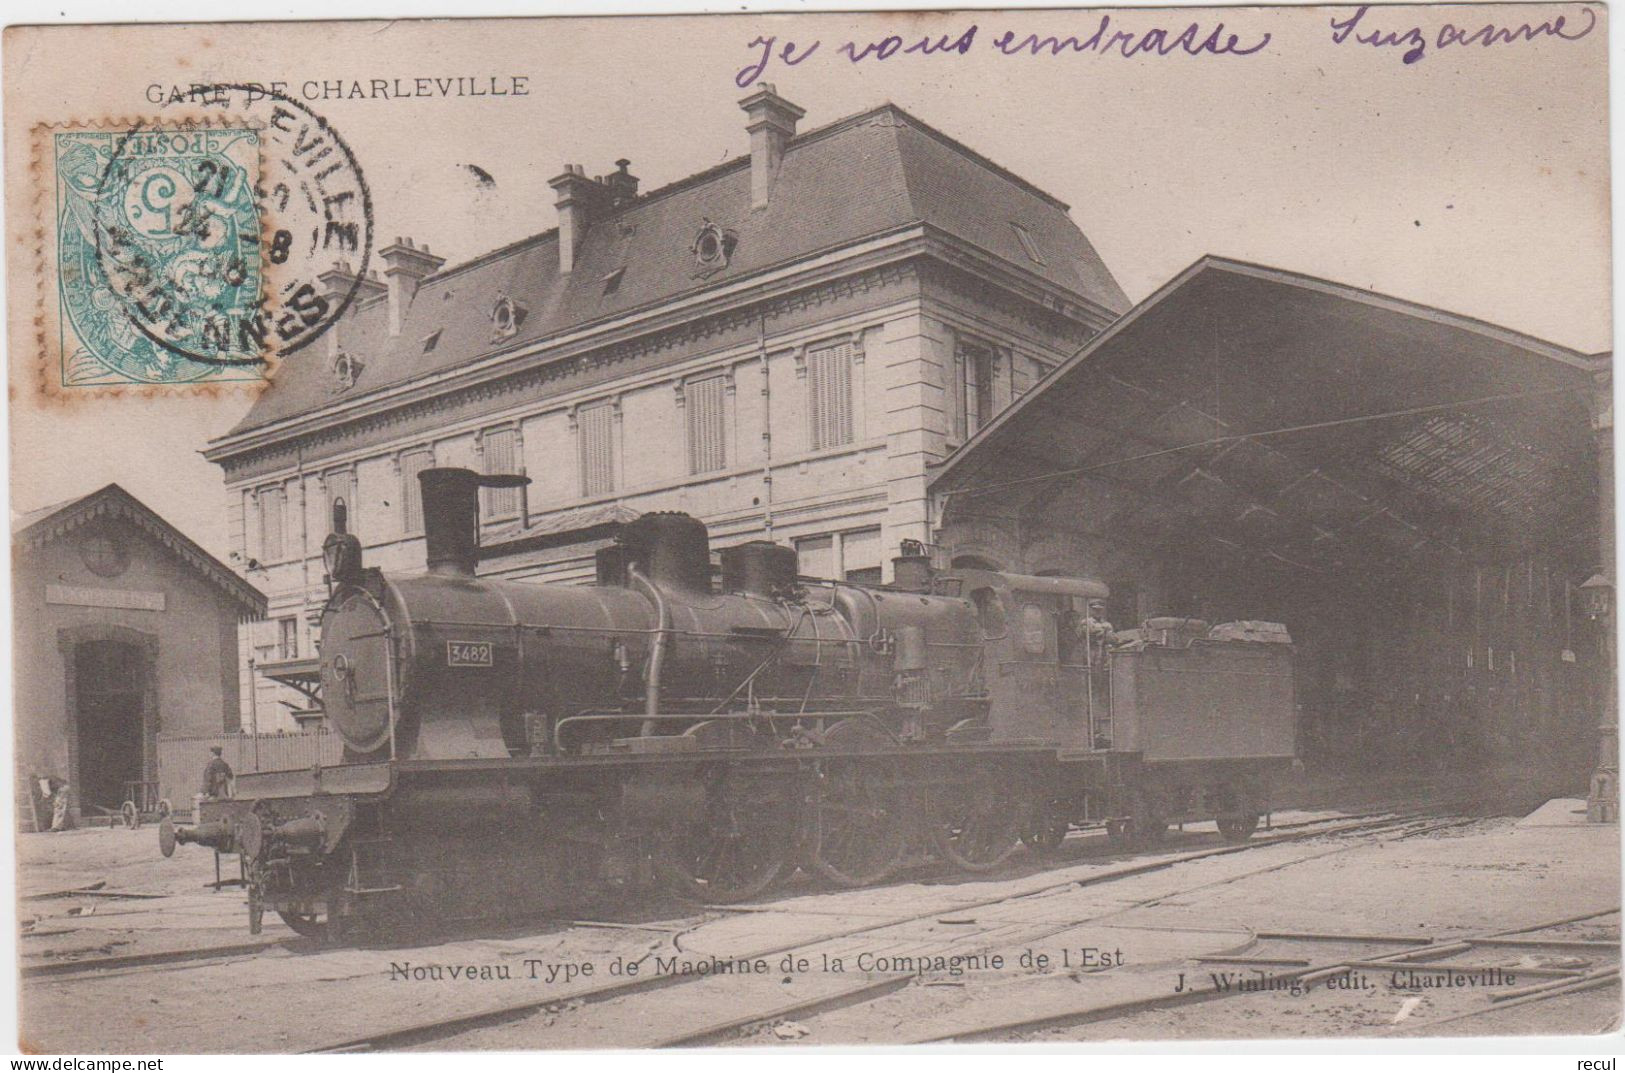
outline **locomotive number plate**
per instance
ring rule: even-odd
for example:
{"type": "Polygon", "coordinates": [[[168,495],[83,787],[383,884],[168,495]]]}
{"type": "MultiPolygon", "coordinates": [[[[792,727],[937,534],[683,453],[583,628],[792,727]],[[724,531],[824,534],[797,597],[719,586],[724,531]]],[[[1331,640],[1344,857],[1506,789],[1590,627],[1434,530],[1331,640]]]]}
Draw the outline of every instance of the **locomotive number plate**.
{"type": "Polygon", "coordinates": [[[493,648],[491,642],[447,641],[447,666],[452,667],[493,667],[493,648]]]}

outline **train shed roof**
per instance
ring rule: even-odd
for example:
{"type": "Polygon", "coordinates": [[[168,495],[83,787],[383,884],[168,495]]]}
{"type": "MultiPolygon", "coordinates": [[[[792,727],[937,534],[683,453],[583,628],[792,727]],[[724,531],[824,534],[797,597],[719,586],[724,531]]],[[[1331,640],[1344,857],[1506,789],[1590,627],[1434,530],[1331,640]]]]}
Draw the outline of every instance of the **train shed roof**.
{"type": "Polygon", "coordinates": [[[1611,355],[1587,355],[1473,319],[1297,273],[1209,256],[1203,258],[1115,322],[935,468],[930,485],[946,525],[966,517],[1018,515],[1024,523],[1055,523],[1062,513],[1094,519],[1089,528],[1166,546],[1171,540],[1318,572],[1360,567],[1378,570],[1417,555],[1506,559],[1555,545],[1576,548],[1596,532],[1598,484],[1593,423],[1606,421],[1597,384],[1611,367],[1611,355]]]}

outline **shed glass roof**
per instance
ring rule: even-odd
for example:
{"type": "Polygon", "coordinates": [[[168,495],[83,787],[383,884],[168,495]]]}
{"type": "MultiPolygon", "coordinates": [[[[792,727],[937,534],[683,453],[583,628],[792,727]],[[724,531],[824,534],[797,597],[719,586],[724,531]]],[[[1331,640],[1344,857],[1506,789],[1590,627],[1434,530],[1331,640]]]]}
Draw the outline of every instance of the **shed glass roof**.
{"type": "Polygon", "coordinates": [[[996,511],[1038,526],[1063,514],[1090,513],[1090,529],[1164,543],[1200,544],[1317,571],[1359,567],[1377,569],[1416,555],[1508,559],[1553,545],[1584,548],[1596,530],[1597,476],[1591,409],[1608,355],[1588,356],[1479,321],[1295,273],[1209,257],[1192,266],[1064,363],[935,470],[931,490],[945,501],[944,518],[996,511]]]}

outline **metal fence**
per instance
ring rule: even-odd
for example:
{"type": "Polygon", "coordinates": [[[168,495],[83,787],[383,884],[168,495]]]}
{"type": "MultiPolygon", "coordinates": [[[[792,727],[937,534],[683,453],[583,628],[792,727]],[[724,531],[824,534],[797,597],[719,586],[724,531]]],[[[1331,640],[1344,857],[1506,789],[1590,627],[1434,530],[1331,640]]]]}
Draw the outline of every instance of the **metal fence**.
{"type": "Polygon", "coordinates": [[[325,766],[342,762],[342,739],[338,734],[320,730],[315,732],[170,736],[160,734],[157,743],[157,775],[160,796],[168,799],[176,809],[190,808],[192,796],[201,790],[203,769],[209,760],[211,746],[221,746],[223,757],[235,772],[294,770],[308,768],[318,761],[325,766]]]}

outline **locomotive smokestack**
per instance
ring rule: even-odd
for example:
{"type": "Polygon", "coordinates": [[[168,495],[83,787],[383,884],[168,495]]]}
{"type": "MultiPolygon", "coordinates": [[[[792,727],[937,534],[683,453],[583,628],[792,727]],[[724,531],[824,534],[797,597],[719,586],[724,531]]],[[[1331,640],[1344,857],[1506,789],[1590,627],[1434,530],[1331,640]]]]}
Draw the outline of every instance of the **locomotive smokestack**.
{"type": "Polygon", "coordinates": [[[530,478],[515,474],[480,474],[466,468],[432,467],[419,472],[427,567],[434,574],[469,577],[474,576],[479,547],[479,488],[495,488],[518,488],[528,484],[530,478]]]}

